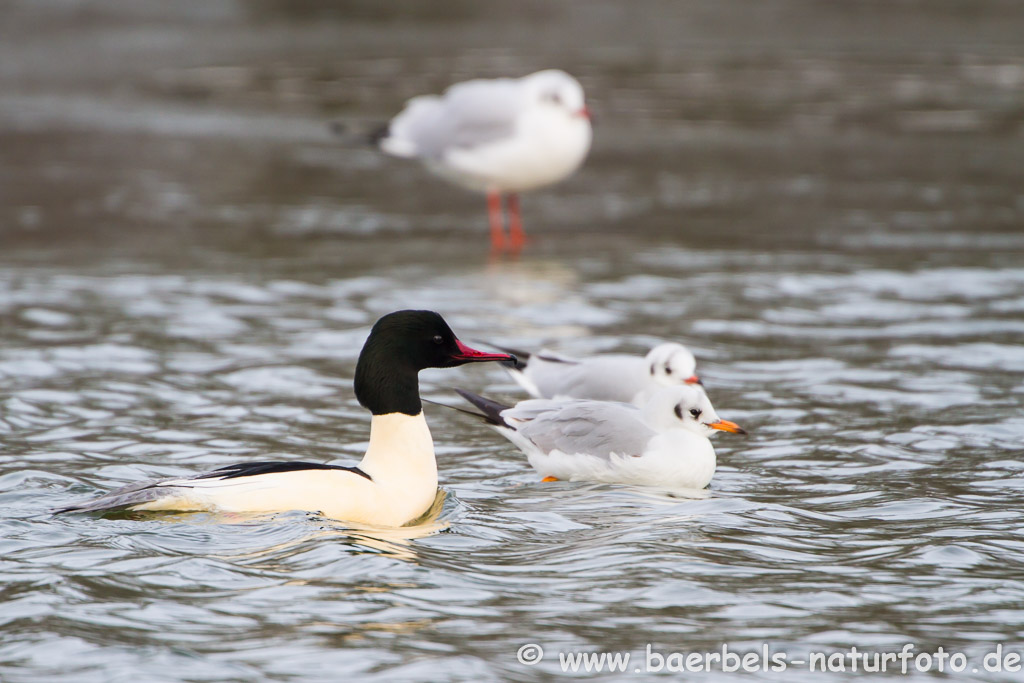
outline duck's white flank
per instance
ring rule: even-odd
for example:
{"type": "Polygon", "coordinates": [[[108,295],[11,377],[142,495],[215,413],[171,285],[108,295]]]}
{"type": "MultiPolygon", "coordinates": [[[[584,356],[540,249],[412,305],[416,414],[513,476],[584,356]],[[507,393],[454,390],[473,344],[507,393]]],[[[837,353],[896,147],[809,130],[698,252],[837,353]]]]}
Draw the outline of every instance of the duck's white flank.
{"type": "Polygon", "coordinates": [[[168,487],[168,495],[157,500],[132,506],[132,510],[212,510],[228,512],[269,512],[304,510],[322,513],[326,517],[357,523],[381,526],[400,526],[422,515],[434,501],[438,485],[436,461],[431,435],[422,412],[414,416],[398,413],[372,416],[369,448],[358,466],[370,479],[346,470],[302,470],[223,479],[186,479],[161,482],[160,487],[168,487]]]}

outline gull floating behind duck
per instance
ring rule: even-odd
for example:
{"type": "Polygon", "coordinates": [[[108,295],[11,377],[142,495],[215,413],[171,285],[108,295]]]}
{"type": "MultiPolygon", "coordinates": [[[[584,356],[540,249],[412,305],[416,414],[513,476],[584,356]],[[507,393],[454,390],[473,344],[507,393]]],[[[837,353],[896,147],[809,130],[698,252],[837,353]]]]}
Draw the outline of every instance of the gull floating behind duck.
{"type": "Polygon", "coordinates": [[[662,387],[641,407],[625,403],[576,399],[568,400],[530,399],[509,407],[464,390],[457,392],[480,410],[479,414],[466,411],[482,419],[526,454],[530,463],[547,481],[560,480],[632,484],[670,489],[702,489],[710,483],[716,467],[715,451],[708,437],[717,430],[743,434],[747,433],[733,422],[719,418],[704,391],[696,386],[662,387]]]}
{"type": "Polygon", "coordinates": [[[516,351],[518,362],[506,368],[519,385],[535,398],[570,398],[642,404],[650,394],[665,386],[700,385],[701,381],[696,373],[696,358],[687,348],[677,343],[664,343],[655,347],[644,357],[621,354],[604,354],[581,358],[575,358],[545,349],[533,354],[516,351]]]}

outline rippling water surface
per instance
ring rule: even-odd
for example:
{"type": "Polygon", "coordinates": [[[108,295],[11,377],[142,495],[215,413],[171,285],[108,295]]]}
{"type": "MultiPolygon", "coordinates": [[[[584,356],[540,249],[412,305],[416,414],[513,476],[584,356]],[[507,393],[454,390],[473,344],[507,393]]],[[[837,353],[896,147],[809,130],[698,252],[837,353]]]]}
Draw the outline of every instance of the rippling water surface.
{"type": "MultiPolygon", "coordinates": [[[[386,11],[360,2],[341,10],[266,0],[245,6],[209,3],[12,3],[0,32],[0,440],[0,676],[5,681],[450,679],[541,678],[559,672],[558,651],[692,652],[770,648],[796,659],[812,651],[947,648],[971,657],[965,678],[1016,677],[972,671],[996,644],[1024,650],[1024,55],[1021,13],[998,1],[959,3],[652,3],[640,14],[613,3],[412,5],[386,11]],[[349,463],[363,454],[369,421],[350,391],[356,355],[374,319],[406,306],[439,309],[463,339],[570,352],[643,351],[662,338],[690,344],[720,415],[749,428],[749,437],[716,437],[719,467],[706,499],[683,499],[628,487],[540,482],[521,454],[496,434],[443,407],[427,407],[444,489],[428,518],[400,531],[354,530],[303,514],[52,516],[49,510],[131,482],[267,458],[349,463]],[[329,136],[327,121],[368,122],[392,113],[406,97],[473,75],[521,73],[555,64],[580,75],[597,111],[596,148],[583,171],[561,186],[525,198],[525,220],[535,240],[520,258],[488,258],[483,200],[329,136]],[[543,645],[546,660],[529,668],[515,658],[526,642],[543,645]]],[[[514,400],[517,388],[498,367],[481,365],[421,374],[424,396],[452,403],[454,385],[514,400]]],[[[763,672],[730,674],[736,680],[781,679],[763,672]]],[[[818,678],[795,666],[784,679],[818,678]]]]}

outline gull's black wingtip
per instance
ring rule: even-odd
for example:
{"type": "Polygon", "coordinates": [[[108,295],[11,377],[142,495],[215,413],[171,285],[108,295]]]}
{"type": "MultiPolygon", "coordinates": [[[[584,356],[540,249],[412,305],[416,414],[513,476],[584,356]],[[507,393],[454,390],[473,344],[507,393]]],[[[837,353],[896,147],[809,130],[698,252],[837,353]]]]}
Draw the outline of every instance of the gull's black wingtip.
{"type": "Polygon", "coordinates": [[[367,143],[374,147],[379,147],[382,140],[386,138],[390,135],[390,122],[388,122],[375,127],[366,138],[367,143]]]}
{"type": "Polygon", "coordinates": [[[456,392],[466,400],[482,411],[482,415],[477,415],[488,423],[497,426],[509,427],[501,416],[502,412],[510,407],[498,402],[462,389],[455,389],[456,392]]]}
{"type": "Polygon", "coordinates": [[[339,138],[346,144],[357,146],[368,145],[378,149],[381,141],[389,135],[390,129],[390,122],[376,125],[367,133],[365,128],[360,125],[354,125],[341,121],[333,121],[328,124],[328,129],[331,134],[339,138]]]}

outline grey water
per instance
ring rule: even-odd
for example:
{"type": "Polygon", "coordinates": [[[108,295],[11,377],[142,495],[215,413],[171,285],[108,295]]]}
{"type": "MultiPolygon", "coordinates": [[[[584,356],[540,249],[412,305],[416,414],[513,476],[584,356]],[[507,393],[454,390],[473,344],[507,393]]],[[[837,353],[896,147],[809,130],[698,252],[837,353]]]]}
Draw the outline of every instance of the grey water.
{"type": "MultiPolygon", "coordinates": [[[[957,680],[1020,679],[1021,673],[985,671],[981,662],[997,646],[1024,651],[1024,15],[1012,2],[570,2],[557,3],[76,2],[31,0],[0,7],[0,680],[12,681],[539,680],[561,674],[558,652],[631,652],[629,672],[574,674],[612,680],[635,675],[647,652],[783,652],[796,661],[815,651],[961,651],[970,662],[957,680]],[[718,412],[751,432],[716,437],[719,467],[706,498],[688,499],[623,486],[540,482],[517,449],[462,414],[428,406],[443,487],[435,510],[417,525],[394,531],[357,530],[300,513],[255,517],[207,514],[52,516],[50,510],[123,484],[266,458],[352,463],[365,448],[369,420],[350,392],[356,353],[376,316],[411,306],[439,310],[463,340],[578,353],[642,352],[661,339],[690,345],[718,412]],[[483,199],[331,134],[332,120],[360,131],[396,112],[406,98],[473,76],[518,75],[556,65],[580,77],[595,114],[595,146],[583,170],[563,184],[523,198],[530,246],[518,257],[490,257],[483,199]],[[516,655],[526,643],[543,647],[544,661],[523,665],[516,655]]],[[[454,386],[513,401],[521,394],[499,367],[478,366],[422,373],[424,397],[455,404],[454,386]]],[[[712,671],[685,675],[696,680],[817,680],[831,677],[794,664],[785,673],[712,671]]]]}

